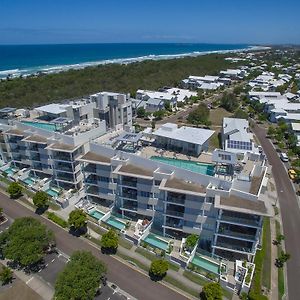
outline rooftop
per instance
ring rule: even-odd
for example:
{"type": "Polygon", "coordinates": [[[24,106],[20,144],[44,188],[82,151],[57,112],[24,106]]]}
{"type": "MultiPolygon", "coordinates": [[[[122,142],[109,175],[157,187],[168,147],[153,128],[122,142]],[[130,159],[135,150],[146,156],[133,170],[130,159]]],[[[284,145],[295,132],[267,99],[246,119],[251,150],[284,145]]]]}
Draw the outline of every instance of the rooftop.
{"type": "Polygon", "coordinates": [[[216,196],[215,201],[215,205],[218,209],[219,208],[236,211],[243,213],[253,213],[260,215],[268,215],[268,212],[265,204],[264,201],[258,200],[249,200],[233,195],[232,195],[228,198],[220,197],[216,196]]]}
{"type": "Polygon", "coordinates": [[[202,186],[201,185],[196,183],[188,182],[182,179],[179,179],[174,177],[171,179],[169,179],[165,181],[164,186],[161,186],[162,189],[170,189],[178,191],[180,194],[183,191],[188,194],[200,193],[201,194],[206,193],[206,187],[202,186]]]}
{"type": "Polygon", "coordinates": [[[79,159],[82,161],[86,161],[91,162],[96,164],[98,163],[102,164],[102,163],[106,164],[110,164],[111,161],[109,157],[103,156],[90,151],[88,152],[79,159]]]}
{"type": "Polygon", "coordinates": [[[6,134],[20,136],[24,136],[24,135],[23,131],[17,129],[13,129],[13,128],[5,132],[6,134]]]}
{"type": "Polygon", "coordinates": [[[56,150],[66,152],[71,152],[75,150],[79,147],[78,145],[76,146],[68,144],[59,143],[55,143],[50,145],[45,149],[56,150]]]}
{"type": "Polygon", "coordinates": [[[30,136],[29,136],[23,139],[24,141],[29,142],[39,143],[46,144],[47,142],[47,138],[44,137],[39,135],[32,135],[30,136]]]}
{"type": "Polygon", "coordinates": [[[140,176],[153,178],[153,171],[135,166],[131,164],[126,164],[128,165],[123,165],[118,171],[118,173],[124,173],[124,175],[128,175],[131,176],[129,174],[133,175],[134,178],[136,175],[140,176]]]}
{"type": "Polygon", "coordinates": [[[202,145],[213,135],[215,131],[206,129],[183,126],[179,128],[176,124],[171,123],[167,123],[163,125],[153,133],[156,136],[164,137],[189,143],[195,144],[202,145]]]}

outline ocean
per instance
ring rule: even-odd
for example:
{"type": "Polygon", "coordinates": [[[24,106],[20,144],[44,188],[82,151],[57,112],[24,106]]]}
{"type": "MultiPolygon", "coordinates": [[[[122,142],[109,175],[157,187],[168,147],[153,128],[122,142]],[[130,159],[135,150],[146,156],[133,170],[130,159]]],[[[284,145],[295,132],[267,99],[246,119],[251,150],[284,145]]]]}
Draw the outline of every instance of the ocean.
{"type": "Polygon", "coordinates": [[[158,43],[149,43],[137,44],[129,43],[127,44],[62,44],[40,45],[0,45],[0,78],[6,78],[8,75],[12,77],[25,76],[39,72],[50,73],[58,72],[69,69],[78,69],[95,65],[111,63],[128,63],[150,59],[156,60],[159,59],[165,59],[188,56],[195,56],[203,54],[218,52],[228,52],[248,49],[252,46],[243,44],[204,44],[172,43],[168,44],[158,43]]]}

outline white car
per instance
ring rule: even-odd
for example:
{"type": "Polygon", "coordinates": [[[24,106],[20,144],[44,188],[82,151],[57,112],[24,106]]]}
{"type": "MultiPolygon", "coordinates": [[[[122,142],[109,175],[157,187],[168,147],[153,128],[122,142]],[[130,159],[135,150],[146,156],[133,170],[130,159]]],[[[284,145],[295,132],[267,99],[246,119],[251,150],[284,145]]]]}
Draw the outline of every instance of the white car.
{"type": "Polygon", "coordinates": [[[280,159],[284,162],[288,162],[289,160],[287,154],[282,152],[281,154],[280,152],[280,159]]]}

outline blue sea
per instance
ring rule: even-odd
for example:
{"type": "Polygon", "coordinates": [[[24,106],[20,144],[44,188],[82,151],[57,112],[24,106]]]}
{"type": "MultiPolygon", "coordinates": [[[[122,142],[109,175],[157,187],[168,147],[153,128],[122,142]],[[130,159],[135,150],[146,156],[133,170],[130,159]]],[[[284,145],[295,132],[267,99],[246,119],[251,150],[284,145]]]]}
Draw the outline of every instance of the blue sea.
{"type": "Polygon", "coordinates": [[[165,59],[188,56],[195,56],[208,53],[221,52],[228,52],[249,49],[251,45],[239,44],[230,45],[228,44],[201,44],[175,43],[165,44],[161,43],[125,44],[118,44],[62,44],[40,45],[0,45],[0,78],[6,78],[8,75],[12,77],[25,76],[39,72],[50,73],[58,72],[72,68],[77,69],[95,65],[111,63],[128,63],[150,59],[154,60],[161,59],[165,59]]]}

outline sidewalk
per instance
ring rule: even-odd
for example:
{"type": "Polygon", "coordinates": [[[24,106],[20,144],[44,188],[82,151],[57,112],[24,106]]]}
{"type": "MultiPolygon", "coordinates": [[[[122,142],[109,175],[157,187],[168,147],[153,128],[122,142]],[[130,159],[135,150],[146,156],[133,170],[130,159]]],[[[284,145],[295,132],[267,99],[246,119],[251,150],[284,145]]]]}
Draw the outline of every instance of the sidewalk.
{"type": "MultiPolygon", "coordinates": [[[[39,295],[45,300],[49,300],[53,299],[54,293],[54,289],[46,283],[39,277],[35,274],[26,275],[23,271],[16,270],[14,269],[13,271],[16,276],[22,281],[39,295]]],[[[7,266],[7,260],[1,260],[1,264],[2,263],[7,266]]]]}
{"type": "MultiPolygon", "coordinates": [[[[278,299],[278,270],[274,263],[276,258],[277,258],[277,246],[272,243],[271,246],[271,284],[270,299],[278,299]]],[[[276,239],[276,233],[275,222],[275,218],[271,218],[270,222],[271,232],[271,242],[276,239]]]]}

